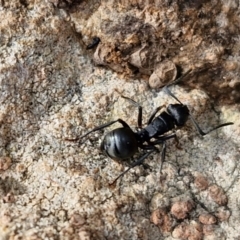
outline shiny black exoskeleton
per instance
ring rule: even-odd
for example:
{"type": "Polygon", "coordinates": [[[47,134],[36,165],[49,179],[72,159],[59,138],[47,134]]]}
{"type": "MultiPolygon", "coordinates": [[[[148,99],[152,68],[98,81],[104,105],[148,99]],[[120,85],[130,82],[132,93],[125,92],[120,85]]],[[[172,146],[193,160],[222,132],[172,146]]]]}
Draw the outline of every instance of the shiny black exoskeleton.
{"type": "Polygon", "coordinates": [[[122,97],[128,100],[138,107],[138,128],[141,130],[134,132],[126,122],[121,119],[115,120],[97,127],[88,132],[79,138],[78,139],[85,137],[91,133],[105,128],[117,122],[119,122],[123,127],[112,130],[106,134],[101,144],[101,149],[108,157],[121,161],[131,158],[138,150],[138,148],[146,150],[145,154],[142,156],[127,169],[116,178],[112,184],[114,183],[122,176],[132,168],[143,163],[144,159],[148,157],[151,153],[159,151],[155,146],[163,143],[163,147],[161,156],[163,161],[165,156],[166,146],[165,140],[172,138],[176,138],[176,133],[166,134],[166,133],[178,127],[183,127],[189,117],[193,124],[200,135],[204,136],[212,131],[225,126],[233,124],[232,122],[221,124],[205,132],[203,132],[191,114],[187,106],[181,103],[170,91],[168,87],[178,82],[191,71],[191,70],[170,84],[164,87],[164,90],[178,102],[177,104],[170,104],[165,111],[161,112],[157,117],[155,117],[157,113],[162,107],[157,108],[150,117],[146,127],[142,129],[142,107],[138,103],[131,99],[123,96],[122,97]]]}

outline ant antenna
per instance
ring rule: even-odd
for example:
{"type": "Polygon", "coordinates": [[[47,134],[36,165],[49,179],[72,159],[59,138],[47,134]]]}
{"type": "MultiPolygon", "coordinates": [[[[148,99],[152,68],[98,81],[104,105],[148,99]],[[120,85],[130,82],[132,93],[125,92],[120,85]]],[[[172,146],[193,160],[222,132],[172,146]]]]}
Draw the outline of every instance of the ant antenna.
{"type": "Polygon", "coordinates": [[[90,134],[96,131],[102,130],[103,129],[117,122],[120,122],[118,123],[122,124],[122,126],[126,128],[130,128],[128,124],[126,122],[121,119],[117,119],[117,120],[112,121],[101,125],[94,128],[83,135],[77,138],[73,139],[67,139],[65,140],[72,141],[77,141],[83,138],[84,138],[90,134]]]}
{"type": "MultiPolygon", "coordinates": [[[[200,128],[199,124],[198,124],[193,116],[189,110],[189,115],[190,119],[192,122],[194,126],[200,135],[202,136],[206,135],[211,132],[217,129],[226,126],[234,124],[232,123],[234,122],[230,122],[218,125],[219,126],[214,127],[209,130],[205,132],[200,128]]],[[[179,78],[164,87],[163,90],[164,91],[178,102],[182,105],[185,105],[170,91],[169,86],[173,85],[179,82],[187,75],[193,70],[191,69],[189,70],[179,78]]]]}

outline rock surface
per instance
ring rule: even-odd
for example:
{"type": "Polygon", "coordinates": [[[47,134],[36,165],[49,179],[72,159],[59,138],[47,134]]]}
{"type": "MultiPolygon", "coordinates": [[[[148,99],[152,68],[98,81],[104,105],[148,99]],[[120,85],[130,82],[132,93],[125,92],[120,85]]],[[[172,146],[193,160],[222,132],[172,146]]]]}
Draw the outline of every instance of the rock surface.
{"type": "Polygon", "coordinates": [[[187,239],[235,239],[239,238],[239,185],[240,116],[238,103],[239,99],[239,9],[238,1],[149,1],[147,6],[144,1],[113,1],[13,0],[0,2],[0,40],[1,52],[0,75],[0,198],[0,239],[170,239],[175,237],[187,239]],[[108,185],[127,167],[104,156],[98,149],[103,136],[108,130],[93,133],[82,142],[72,141],[96,126],[120,118],[124,119],[134,130],[137,122],[137,108],[119,95],[131,97],[144,107],[144,124],[156,107],[176,102],[160,89],[149,89],[148,79],[160,62],[168,60],[177,65],[178,75],[192,68],[192,73],[183,80],[183,84],[171,87],[175,95],[188,106],[202,128],[207,129],[220,123],[232,121],[234,125],[224,127],[200,139],[191,122],[176,132],[179,139],[179,145],[173,140],[167,140],[167,154],[160,174],[160,154],[154,154],[145,161],[149,168],[135,167],[113,186],[108,185]],[[181,224],[171,213],[171,207],[191,201],[191,207],[181,219],[181,224]],[[90,50],[85,50],[95,35],[102,41],[90,50]],[[96,55],[104,67],[96,66],[96,55]]]}

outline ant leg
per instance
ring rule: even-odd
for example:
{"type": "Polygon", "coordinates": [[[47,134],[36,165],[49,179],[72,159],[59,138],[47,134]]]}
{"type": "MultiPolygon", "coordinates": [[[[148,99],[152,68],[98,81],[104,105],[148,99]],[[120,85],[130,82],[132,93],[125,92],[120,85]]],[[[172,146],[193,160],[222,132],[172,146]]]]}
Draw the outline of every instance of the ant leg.
{"type": "Polygon", "coordinates": [[[161,174],[163,164],[165,159],[166,151],[166,140],[173,138],[175,138],[175,139],[177,142],[178,144],[178,140],[177,137],[175,133],[172,134],[160,137],[158,137],[158,139],[150,143],[154,145],[154,146],[159,144],[163,144],[162,150],[161,153],[161,161],[159,171],[161,174]]]}
{"type": "Polygon", "coordinates": [[[124,121],[122,119],[119,119],[112,121],[108,123],[101,125],[97,127],[96,127],[90,131],[78,138],[80,139],[87,136],[88,135],[93,132],[98,131],[107,127],[117,122],[118,122],[124,126],[122,127],[125,127],[130,128],[128,124],[124,121]]]}
{"type": "Polygon", "coordinates": [[[156,145],[162,143],[163,145],[163,149],[161,155],[161,160],[162,158],[161,165],[160,170],[161,170],[163,162],[164,158],[165,160],[166,145],[165,140],[172,138],[176,138],[176,134],[174,133],[169,135],[160,137],[156,141],[149,143],[153,145],[145,145],[141,146],[141,148],[146,150],[150,150],[137,160],[133,165],[128,168],[117,177],[110,185],[112,185],[120,178],[124,175],[131,169],[139,165],[143,164],[144,160],[151,154],[154,152],[157,152],[158,150],[154,145],[156,145]]]}
{"type": "Polygon", "coordinates": [[[169,86],[170,86],[174,85],[178,83],[193,70],[191,69],[190,68],[187,72],[177,79],[170,83],[165,86],[164,85],[163,91],[164,91],[169,95],[172,97],[181,104],[183,105],[183,103],[169,90],[169,86]]]}
{"type": "Polygon", "coordinates": [[[157,148],[153,146],[151,149],[152,149],[152,150],[146,153],[141,157],[131,166],[119,175],[110,185],[112,185],[120,178],[124,175],[131,169],[139,165],[143,164],[143,161],[151,154],[156,151],[158,151],[158,149],[157,148]]]}
{"type": "Polygon", "coordinates": [[[122,95],[120,96],[125,99],[126,99],[131,102],[134,106],[138,107],[138,127],[141,128],[142,128],[142,106],[140,105],[135,101],[130,98],[126,97],[122,95]]]}
{"type": "MultiPolygon", "coordinates": [[[[217,129],[225,126],[232,125],[233,123],[234,122],[230,122],[218,125],[219,126],[214,127],[209,130],[205,132],[201,129],[199,125],[196,121],[192,114],[191,114],[189,110],[189,115],[190,119],[192,122],[194,126],[200,135],[202,136],[206,135],[211,132],[217,129]]],[[[169,95],[172,97],[182,105],[185,105],[169,90],[168,86],[170,85],[168,85],[164,87],[164,91],[169,95]]],[[[185,74],[186,75],[189,71],[185,74]]]]}
{"type": "Polygon", "coordinates": [[[189,74],[192,70],[193,69],[189,69],[188,71],[178,78],[165,86],[164,88],[168,87],[172,85],[174,85],[180,82],[180,80],[181,82],[183,78],[189,74]]]}
{"type": "Polygon", "coordinates": [[[152,142],[149,143],[154,146],[160,144],[169,139],[174,138],[175,138],[175,139],[178,143],[178,137],[177,139],[176,133],[172,133],[172,134],[160,136],[158,137],[154,137],[158,140],[156,140],[152,142]]]}
{"type": "Polygon", "coordinates": [[[161,174],[163,164],[165,159],[166,151],[166,143],[164,140],[163,145],[163,146],[161,154],[161,162],[160,166],[159,171],[161,174]]]}
{"type": "Polygon", "coordinates": [[[112,121],[108,123],[106,123],[102,125],[96,127],[89,131],[83,135],[75,139],[67,139],[65,140],[73,141],[77,141],[83,138],[96,131],[98,131],[107,127],[117,122],[118,122],[123,125],[123,127],[127,128],[131,128],[130,127],[126,122],[121,119],[117,119],[117,120],[112,121]]]}

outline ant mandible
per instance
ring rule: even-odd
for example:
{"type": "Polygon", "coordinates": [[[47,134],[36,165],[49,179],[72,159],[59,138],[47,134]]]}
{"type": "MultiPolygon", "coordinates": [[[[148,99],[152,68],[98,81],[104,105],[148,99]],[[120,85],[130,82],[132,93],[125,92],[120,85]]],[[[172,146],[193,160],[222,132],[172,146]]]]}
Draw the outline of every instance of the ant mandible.
{"type": "Polygon", "coordinates": [[[143,164],[144,160],[150,155],[155,152],[158,152],[156,145],[162,144],[163,146],[161,156],[161,166],[164,160],[166,149],[166,145],[165,141],[172,138],[176,138],[176,134],[172,133],[167,135],[165,134],[175,128],[184,126],[189,117],[198,133],[203,136],[219,128],[233,124],[232,122],[224,123],[212,128],[209,130],[204,132],[200,127],[190,112],[187,106],[182,103],[169,89],[169,86],[173,85],[179,82],[187,75],[191,72],[191,69],[182,76],[163,88],[166,93],[175,99],[179,103],[167,105],[166,111],[161,112],[157,117],[155,117],[157,113],[162,107],[157,107],[150,117],[145,128],[142,128],[142,107],[136,102],[128,97],[122,96],[133,104],[138,108],[138,128],[141,130],[134,132],[124,120],[118,119],[99,126],[93,129],[75,140],[81,139],[96,131],[103,129],[117,122],[122,123],[122,127],[114,129],[106,134],[101,144],[100,149],[108,156],[113,159],[122,161],[131,158],[138,150],[138,148],[146,150],[145,154],[143,155],[115,179],[111,184],[113,184],[121,177],[134,167],[143,164]]]}

